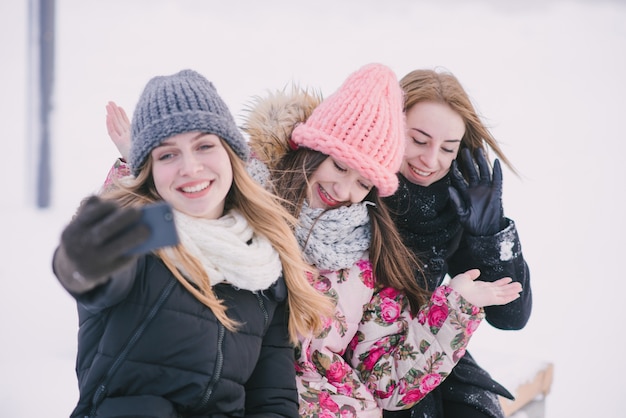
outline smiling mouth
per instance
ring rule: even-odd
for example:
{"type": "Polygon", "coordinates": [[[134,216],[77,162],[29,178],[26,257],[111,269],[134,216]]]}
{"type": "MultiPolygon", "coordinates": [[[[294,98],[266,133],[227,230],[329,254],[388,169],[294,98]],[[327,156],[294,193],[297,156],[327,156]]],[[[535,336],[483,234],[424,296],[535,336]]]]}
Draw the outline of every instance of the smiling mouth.
{"type": "Polygon", "coordinates": [[[185,193],[196,193],[201,191],[204,190],[210,186],[210,182],[205,182],[194,185],[195,186],[182,187],[179,189],[185,193]]]}
{"type": "Polygon", "coordinates": [[[340,202],[331,197],[325,190],[322,186],[318,185],[318,194],[323,202],[327,205],[332,207],[337,206],[340,202]]]}
{"type": "Polygon", "coordinates": [[[411,165],[409,165],[411,171],[421,177],[428,177],[432,175],[434,173],[432,172],[424,171],[420,170],[415,167],[411,165]]]}

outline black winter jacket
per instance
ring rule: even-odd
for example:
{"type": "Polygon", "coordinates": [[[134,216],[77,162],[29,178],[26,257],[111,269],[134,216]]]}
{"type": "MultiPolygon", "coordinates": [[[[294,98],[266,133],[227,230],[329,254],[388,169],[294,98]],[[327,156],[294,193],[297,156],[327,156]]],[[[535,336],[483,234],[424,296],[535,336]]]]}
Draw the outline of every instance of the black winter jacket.
{"type": "MultiPolygon", "coordinates": [[[[428,187],[417,186],[399,174],[400,187],[394,195],[385,199],[404,242],[423,262],[429,290],[433,290],[442,283],[447,273],[451,277],[473,268],[478,268],[482,272],[478,280],[493,281],[508,276],[522,285],[523,291],[520,298],[506,305],[485,307],[486,319],[495,328],[506,330],[519,330],[527,324],[532,308],[532,298],[529,269],[523,257],[519,237],[513,221],[507,218],[505,228],[493,236],[472,236],[463,230],[450,201],[447,189],[450,183],[448,176],[428,187]]],[[[488,373],[479,367],[468,352],[459,362],[445,381],[414,408],[413,417],[436,417],[443,416],[440,409],[442,402],[450,401],[469,404],[495,418],[502,417],[496,394],[512,398],[509,392],[490,377],[488,373]]],[[[402,416],[403,412],[386,413],[385,417],[402,416]]]]}
{"type": "Polygon", "coordinates": [[[77,295],[79,320],[78,353],[76,369],[81,397],[71,417],[91,417],[98,407],[114,401],[118,412],[139,396],[146,395],[172,405],[177,417],[298,417],[298,410],[293,348],[288,339],[286,305],[287,291],[282,277],[263,293],[237,289],[227,284],[216,284],[214,291],[227,307],[227,314],[241,325],[238,332],[231,332],[218,322],[212,313],[182,286],[158,258],[149,255],[141,257],[133,268],[118,274],[102,286],[82,295],[77,295]],[[164,303],[157,309],[158,299],[164,303]]]}

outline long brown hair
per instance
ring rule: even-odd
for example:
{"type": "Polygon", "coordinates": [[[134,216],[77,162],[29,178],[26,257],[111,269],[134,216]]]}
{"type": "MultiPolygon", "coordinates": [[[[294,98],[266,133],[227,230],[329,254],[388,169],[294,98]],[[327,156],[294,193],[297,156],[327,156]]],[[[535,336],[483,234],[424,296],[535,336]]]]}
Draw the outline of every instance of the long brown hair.
{"type": "Polygon", "coordinates": [[[463,119],[465,126],[465,133],[461,142],[459,152],[463,148],[468,148],[473,156],[476,149],[480,148],[487,152],[485,144],[492,149],[499,159],[510,168],[513,173],[518,174],[510,161],[504,154],[498,143],[482,121],[463,86],[453,74],[445,71],[437,71],[429,69],[419,69],[410,72],[400,80],[400,85],[404,93],[404,113],[417,103],[424,101],[432,101],[446,104],[463,119]]]}
{"type": "MultiPolygon", "coordinates": [[[[372,237],[369,250],[370,258],[378,285],[391,287],[402,292],[407,296],[412,313],[416,314],[420,307],[427,302],[428,295],[424,281],[424,289],[418,285],[414,278],[415,271],[421,271],[420,266],[415,257],[404,245],[389,213],[374,186],[364,200],[374,204],[367,206],[370,219],[372,237]]],[[[317,151],[305,148],[299,148],[283,155],[275,168],[271,170],[272,184],[276,193],[282,198],[285,205],[294,217],[298,217],[308,193],[309,178],[328,156],[317,151]]]]}
{"type": "MultiPolygon", "coordinates": [[[[278,198],[267,191],[248,175],[244,163],[222,139],[222,144],[227,151],[233,170],[233,183],[226,197],[225,212],[234,208],[244,216],[255,232],[266,237],[279,254],[283,269],[283,275],[288,288],[289,322],[289,332],[291,341],[295,344],[300,336],[306,336],[316,333],[322,329],[324,318],[331,315],[333,309],[330,300],[315,290],[308,282],[307,273],[311,268],[304,260],[292,230],[296,219],[283,207],[278,198]]],[[[180,243],[173,249],[174,255],[194,281],[195,287],[178,271],[172,258],[162,249],[156,252],[180,283],[213,312],[219,321],[230,330],[235,331],[238,324],[227,315],[226,308],[213,292],[208,275],[198,260],[189,254],[180,243]]],[[[148,160],[136,178],[116,180],[115,187],[107,189],[102,197],[116,200],[123,206],[138,206],[161,200],[155,188],[152,176],[152,156],[148,160]]]]}

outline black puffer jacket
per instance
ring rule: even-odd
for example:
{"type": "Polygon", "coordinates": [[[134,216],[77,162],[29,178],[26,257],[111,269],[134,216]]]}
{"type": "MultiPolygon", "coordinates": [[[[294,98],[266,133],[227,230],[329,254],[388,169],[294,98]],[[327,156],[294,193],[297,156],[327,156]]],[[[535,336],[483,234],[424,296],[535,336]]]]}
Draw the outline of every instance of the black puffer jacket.
{"type": "MultiPolygon", "coordinates": [[[[448,195],[449,175],[427,187],[417,186],[399,174],[400,186],[396,193],[385,200],[405,243],[423,262],[428,284],[431,291],[442,283],[447,273],[451,277],[473,268],[478,268],[482,272],[478,280],[493,281],[503,277],[509,277],[522,284],[523,290],[520,298],[504,306],[490,306],[485,308],[486,320],[494,327],[505,330],[519,330],[527,324],[532,308],[532,298],[529,269],[522,255],[521,244],[514,222],[506,218],[506,227],[494,236],[473,236],[465,232],[460,224],[448,195]]],[[[440,417],[442,404],[448,401],[468,404],[495,418],[503,416],[495,393],[507,397],[513,397],[506,389],[491,379],[488,373],[478,366],[470,354],[466,354],[453,369],[452,373],[441,385],[414,407],[412,417],[440,417]]],[[[398,416],[409,416],[409,411],[402,413],[385,413],[385,417],[398,416]]]]}
{"type": "Polygon", "coordinates": [[[129,416],[138,398],[146,409],[150,399],[156,399],[155,407],[165,416],[193,417],[298,417],[297,392],[295,382],[294,351],[288,340],[286,304],[287,290],[282,278],[261,294],[235,288],[227,284],[216,285],[213,290],[228,308],[227,314],[241,325],[237,333],[230,332],[219,323],[211,312],[185,289],[158,258],[149,255],[140,258],[135,267],[114,277],[106,284],[86,294],[77,297],[80,326],[78,342],[77,372],[81,397],[71,417],[91,417],[99,406],[100,411],[113,405],[116,412],[127,407],[129,416]],[[176,410],[170,415],[165,415],[163,406],[156,406],[163,401],[176,410]]]}

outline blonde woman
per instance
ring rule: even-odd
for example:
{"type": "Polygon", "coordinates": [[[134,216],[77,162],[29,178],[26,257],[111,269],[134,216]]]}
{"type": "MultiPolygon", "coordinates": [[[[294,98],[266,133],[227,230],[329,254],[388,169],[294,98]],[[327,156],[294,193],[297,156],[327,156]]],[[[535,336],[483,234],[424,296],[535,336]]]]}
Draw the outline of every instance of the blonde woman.
{"type": "Polygon", "coordinates": [[[309,266],[304,263],[292,232],[293,220],[276,199],[250,178],[244,167],[250,151],[227,108],[211,83],[197,72],[185,70],[173,75],[156,77],[148,81],[133,115],[129,161],[132,174],[101,194],[87,199],[64,231],[53,261],[55,276],[77,301],[79,324],[77,369],[80,397],[71,417],[130,416],[173,417],[226,416],[268,416],[293,417],[298,415],[293,346],[297,339],[319,329],[330,303],[310,286],[306,276],[309,266]],[[161,200],[171,205],[180,244],[141,255],[129,255],[129,251],[146,240],[150,232],[138,221],[141,207],[161,200]]]}

